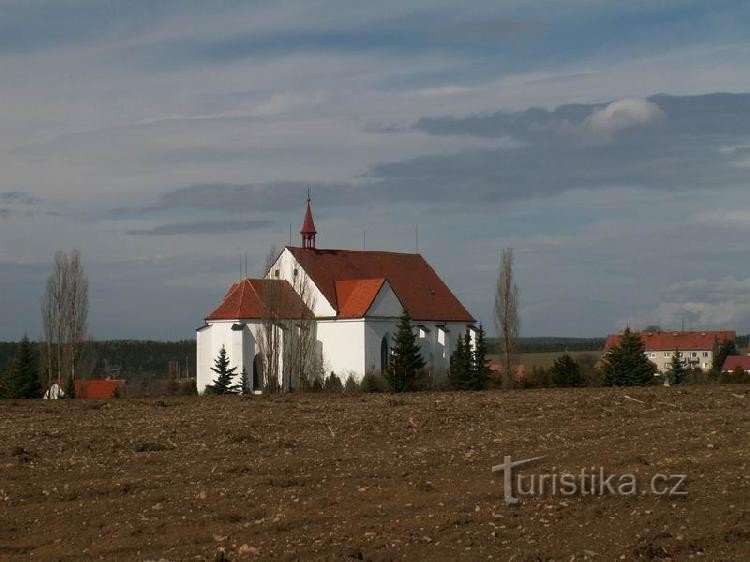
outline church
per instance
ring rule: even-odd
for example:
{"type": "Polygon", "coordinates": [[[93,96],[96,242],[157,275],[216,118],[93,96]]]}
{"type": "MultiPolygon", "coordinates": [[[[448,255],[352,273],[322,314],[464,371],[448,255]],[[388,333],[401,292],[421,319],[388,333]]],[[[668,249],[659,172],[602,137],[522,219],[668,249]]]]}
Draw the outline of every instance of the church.
{"type": "Polygon", "coordinates": [[[367,372],[379,373],[386,369],[399,319],[404,309],[411,315],[413,328],[428,370],[436,377],[446,374],[458,339],[468,330],[473,341],[477,322],[421,255],[383,251],[320,249],[316,247],[316,229],[309,195],[301,233],[301,247],[286,246],[270,266],[262,279],[244,279],[232,285],[217,308],[206,316],[204,325],[197,330],[197,387],[202,394],[217,376],[211,369],[223,346],[232,366],[246,377],[246,391],[258,392],[268,389],[292,390],[299,387],[312,376],[323,376],[334,371],[344,382],[350,375],[359,382],[367,372]]]}

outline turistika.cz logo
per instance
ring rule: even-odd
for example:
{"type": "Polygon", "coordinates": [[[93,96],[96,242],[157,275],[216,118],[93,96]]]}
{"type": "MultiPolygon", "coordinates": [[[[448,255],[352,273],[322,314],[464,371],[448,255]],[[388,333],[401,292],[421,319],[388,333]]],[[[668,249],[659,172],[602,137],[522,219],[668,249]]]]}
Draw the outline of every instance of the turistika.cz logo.
{"type": "Polygon", "coordinates": [[[633,474],[608,474],[604,467],[583,468],[577,473],[559,472],[554,466],[551,472],[535,474],[521,474],[519,468],[544,458],[543,456],[513,461],[510,455],[505,455],[503,463],[492,467],[492,473],[502,473],[504,478],[504,495],[506,504],[515,505],[520,503],[518,496],[536,497],[551,496],[571,497],[576,496],[633,496],[648,493],[658,496],[675,497],[683,497],[687,495],[686,486],[687,474],[654,474],[645,485],[633,474]]]}

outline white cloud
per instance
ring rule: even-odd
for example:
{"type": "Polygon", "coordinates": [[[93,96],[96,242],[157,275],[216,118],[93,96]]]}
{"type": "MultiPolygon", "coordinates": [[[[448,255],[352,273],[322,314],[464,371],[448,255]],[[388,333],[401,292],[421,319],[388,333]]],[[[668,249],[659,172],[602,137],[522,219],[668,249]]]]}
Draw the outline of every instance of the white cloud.
{"type": "Polygon", "coordinates": [[[594,133],[608,139],[618,132],[629,129],[648,126],[657,123],[666,119],[666,115],[656,103],[642,98],[623,98],[610,103],[603,108],[593,111],[588,117],[585,122],[586,127],[594,133]]]}

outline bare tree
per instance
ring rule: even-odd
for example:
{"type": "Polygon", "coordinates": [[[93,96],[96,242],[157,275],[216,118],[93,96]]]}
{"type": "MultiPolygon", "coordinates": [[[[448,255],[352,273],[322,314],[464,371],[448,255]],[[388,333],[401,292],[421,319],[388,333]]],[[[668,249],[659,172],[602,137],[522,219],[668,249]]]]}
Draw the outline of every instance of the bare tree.
{"type": "Polygon", "coordinates": [[[304,270],[298,269],[293,280],[292,287],[299,297],[302,305],[297,312],[296,317],[287,322],[289,326],[287,331],[288,341],[285,347],[285,354],[284,365],[289,387],[295,386],[300,389],[307,387],[311,378],[319,375],[322,368],[321,359],[316,349],[317,339],[314,312],[316,301],[316,297],[313,284],[304,270]]]}
{"type": "MultiPolygon", "coordinates": [[[[264,315],[258,335],[257,341],[263,364],[263,379],[261,383],[265,391],[274,392],[279,390],[280,349],[282,341],[283,327],[280,322],[281,295],[277,283],[265,283],[261,297],[264,308],[264,315]]],[[[274,272],[270,271],[278,257],[278,252],[275,246],[271,246],[265,258],[264,271],[271,280],[275,278],[274,272]]]]}
{"type": "Polygon", "coordinates": [[[74,250],[68,259],[67,284],[67,340],[71,377],[75,380],[78,374],[77,369],[82,345],[86,338],[87,330],[88,306],[88,280],[85,275],[79,250],[74,250]]]}
{"type": "Polygon", "coordinates": [[[44,331],[48,388],[55,377],[58,385],[69,378],[75,381],[82,344],[86,340],[88,311],[88,281],[84,272],[80,253],[76,250],[69,255],[59,250],[54,256],[53,269],[48,279],[46,291],[42,299],[41,309],[44,331]]]}
{"type": "Polygon", "coordinates": [[[519,290],[513,279],[513,248],[503,249],[495,297],[495,309],[494,320],[504,364],[503,385],[504,389],[510,387],[513,371],[513,361],[520,329],[520,323],[518,311],[519,303],[519,290]]]}

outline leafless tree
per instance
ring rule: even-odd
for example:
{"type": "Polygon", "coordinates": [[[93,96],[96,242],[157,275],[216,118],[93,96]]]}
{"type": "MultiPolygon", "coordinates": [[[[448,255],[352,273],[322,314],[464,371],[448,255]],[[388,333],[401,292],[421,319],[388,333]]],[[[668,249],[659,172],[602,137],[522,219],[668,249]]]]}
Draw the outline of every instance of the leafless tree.
{"type": "Polygon", "coordinates": [[[520,323],[518,311],[519,303],[519,290],[513,279],[513,248],[503,249],[495,297],[494,320],[504,364],[504,370],[502,383],[504,388],[510,387],[513,373],[513,361],[520,329],[520,323]]]}
{"type": "Polygon", "coordinates": [[[67,281],[67,314],[66,312],[68,352],[71,377],[75,380],[78,374],[77,368],[82,345],[86,339],[88,311],[88,280],[84,273],[81,256],[79,250],[74,250],[71,254],[68,261],[67,281]]]}
{"type": "Polygon", "coordinates": [[[317,339],[314,313],[316,298],[313,284],[305,271],[300,268],[294,276],[292,287],[299,297],[303,305],[297,312],[296,317],[287,321],[288,326],[287,335],[288,339],[285,351],[284,368],[289,387],[293,386],[299,389],[304,389],[311,382],[311,378],[319,375],[322,368],[321,359],[316,349],[317,339]]]}
{"type": "MultiPolygon", "coordinates": [[[[279,390],[279,382],[280,354],[282,341],[283,327],[280,323],[281,295],[278,285],[274,283],[265,283],[261,296],[265,312],[258,335],[257,342],[263,366],[263,380],[261,384],[266,392],[274,392],[279,390]]],[[[265,258],[264,270],[269,279],[275,279],[274,273],[270,271],[279,255],[275,246],[271,246],[265,258]]]]}
{"type": "Polygon", "coordinates": [[[46,291],[42,299],[41,309],[44,331],[48,388],[54,380],[60,385],[69,378],[75,380],[79,375],[78,366],[82,345],[86,339],[88,311],[88,281],[84,272],[80,253],[76,250],[69,255],[59,250],[54,256],[53,269],[48,279],[46,291]]]}

